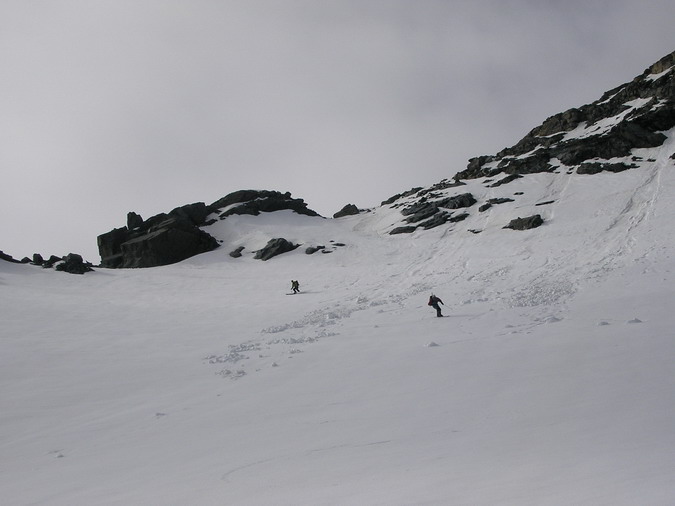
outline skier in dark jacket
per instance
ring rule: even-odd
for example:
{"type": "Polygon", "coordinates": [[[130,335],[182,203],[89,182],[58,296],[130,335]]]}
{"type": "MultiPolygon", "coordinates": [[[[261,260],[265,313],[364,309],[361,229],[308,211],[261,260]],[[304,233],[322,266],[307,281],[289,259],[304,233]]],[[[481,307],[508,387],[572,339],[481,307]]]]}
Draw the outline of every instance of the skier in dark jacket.
{"type": "Polygon", "coordinates": [[[295,294],[299,292],[299,283],[297,280],[293,280],[291,281],[292,285],[292,292],[295,294]]]}
{"type": "Polygon", "coordinates": [[[428,305],[431,306],[435,309],[437,313],[437,317],[441,317],[443,316],[441,313],[441,309],[439,305],[440,304],[444,305],[441,299],[432,293],[429,299],[428,305]]]}

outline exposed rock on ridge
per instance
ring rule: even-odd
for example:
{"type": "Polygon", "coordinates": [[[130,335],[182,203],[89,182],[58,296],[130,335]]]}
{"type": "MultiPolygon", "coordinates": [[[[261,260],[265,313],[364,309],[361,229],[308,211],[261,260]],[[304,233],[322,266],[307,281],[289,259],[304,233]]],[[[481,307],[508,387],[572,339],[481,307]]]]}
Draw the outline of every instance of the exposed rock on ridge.
{"type": "Polygon", "coordinates": [[[572,168],[595,158],[593,167],[586,166],[576,170],[580,173],[594,173],[601,170],[615,171],[638,167],[636,164],[618,164],[609,162],[612,158],[629,156],[634,148],[660,147],[666,137],[661,133],[675,126],[675,51],[657,62],[632,81],[607,92],[596,102],[552,116],[531,131],[513,147],[505,149],[493,156],[482,156],[470,159],[466,170],[457,173],[454,177],[458,180],[493,176],[500,173],[513,174],[524,174],[553,171],[562,166],[572,168]]]}

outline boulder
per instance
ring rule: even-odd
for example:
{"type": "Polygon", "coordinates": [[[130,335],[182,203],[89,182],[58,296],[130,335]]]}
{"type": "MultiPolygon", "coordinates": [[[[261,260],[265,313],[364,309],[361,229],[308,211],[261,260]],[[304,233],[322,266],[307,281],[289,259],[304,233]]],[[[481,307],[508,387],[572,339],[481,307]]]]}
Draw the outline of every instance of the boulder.
{"type": "Polygon", "coordinates": [[[245,248],[244,246],[240,246],[228,254],[233,258],[239,258],[242,256],[242,252],[245,248]]]}
{"type": "Polygon", "coordinates": [[[535,228],[541,226],[544,222],[540,215],[538,214],[529,217],[523,218],[518,218],[511,220],[511,222],[503,228],[507,229],[520,230],[525,230],[535,228]]]}
{"type": "Polygon", "coordinates": [[[296,249],[299,245],[290,242],[283,238],[276,238],[270,240],[265,247],[257,251],[254,258],[265,261],[279,255],[296,249]]]}

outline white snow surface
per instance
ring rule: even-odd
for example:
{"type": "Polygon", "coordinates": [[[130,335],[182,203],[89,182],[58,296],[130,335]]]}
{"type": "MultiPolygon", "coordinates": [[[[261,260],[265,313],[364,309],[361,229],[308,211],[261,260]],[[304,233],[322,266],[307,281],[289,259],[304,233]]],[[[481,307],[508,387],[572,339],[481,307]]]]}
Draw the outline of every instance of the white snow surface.
{"type": "Polygon", "coordinates": [[[402,217],[391,205],[337,221],[285,213],[230,217],[208,228],[224,242],[220,249],[167,267],[131,270],[100,270],[80,276],[0,261],[0,317],[2,321],[0,367],[0,489],[4,505],[675,505],[675,234],[675,184],[673,132],[662,148],[635,152],[651,162],[618,174],[534,174],[493,189],[478,180],[446,192],[472,192],[479,200],[523,194],[480,214],[474,205],[466,221],[408,235],[386,234],[402,217]],[[301,248],[264,262],[251,256],[273,236],[302,243],[301,248]],[[524,232],[502,229],[511,219],[537,212],[546,220],[542,227],[524,232]],[[437,318],[426,302],[432,291],[443,299],[445,318],[437,318]],[[304,254],[305,247],[324,244],[328,253],[304,254]],[[299,279],[301,294],[289,296],[291,279],[299,279]],[[242,259],[227,255],[238,246],[246,246],[242,259]]]}

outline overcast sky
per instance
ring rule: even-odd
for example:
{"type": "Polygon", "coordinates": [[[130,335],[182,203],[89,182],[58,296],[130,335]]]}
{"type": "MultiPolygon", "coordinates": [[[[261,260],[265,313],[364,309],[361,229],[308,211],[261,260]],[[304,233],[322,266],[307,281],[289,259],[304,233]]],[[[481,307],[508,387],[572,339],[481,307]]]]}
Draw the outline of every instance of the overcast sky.
{"type": "Polygon", "coordinates": [[[465,168],[469,157],[493,153],[513,144],[548,116],[598,99],[603,92],[628,81],[675,48],[674,0],[469,0],[277,0],[0,0],[0,249],[16,257],[76,252],[97,263],[96,235],[125,224],[128,210],[147,217],[190,202],[210,202],[239,189],[273,189],[291,192],[328,217],[349,202],[366,208],[408,188],[432,184],[465,168]]]}

